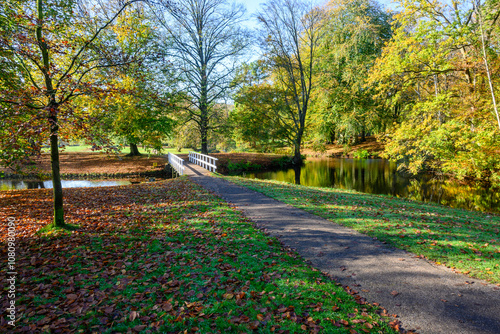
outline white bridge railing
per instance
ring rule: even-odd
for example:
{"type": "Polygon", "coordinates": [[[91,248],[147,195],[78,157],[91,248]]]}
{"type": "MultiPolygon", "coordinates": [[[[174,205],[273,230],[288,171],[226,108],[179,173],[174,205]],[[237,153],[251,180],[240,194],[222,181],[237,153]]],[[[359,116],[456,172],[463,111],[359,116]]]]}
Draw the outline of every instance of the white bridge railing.
{"type": "Polygon", "coordinates": [[[189,151],[189,161],[198,165],[210,171],[215,171],[217,167],[216,166],[216,161],[219,159],[210,156],[191,151],[190,153],[189,151]]]}
{"type": "Polygon", "coordinates": [[[169,152],[168,155],[168,161],[171,166],[176,170],[179,175],[183,175],[184,173],[184,160],[173,154],[169,152]]]}

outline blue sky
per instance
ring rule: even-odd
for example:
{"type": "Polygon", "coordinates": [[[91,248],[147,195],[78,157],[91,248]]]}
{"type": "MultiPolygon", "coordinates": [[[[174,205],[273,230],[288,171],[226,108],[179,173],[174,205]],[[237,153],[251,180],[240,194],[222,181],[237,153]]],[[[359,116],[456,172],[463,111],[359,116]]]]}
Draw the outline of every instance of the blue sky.
{"type": "MultiPolygon", "coordinates": [[[[247,16],[249,17],[248,22],[248,27],[252,29],[257,28],[258,24],[256,18],[251,16],[256,13],[259,9],[261,3],[265,2],[265,0],[232,0],[238,3],[244,4],[247,10],[247,16]]],[[[378,2],[382,4],[387,8],[397,8],[393,3],[392,5],[392,0],[378,0],[378,2]]],[[[254,53],[251,60],[254,60],[258,58],[258,48],[251,52],[254,53]]],[[[325,3],[329,0],[311,0],[319,4],[325,3]]]]}
{"type": "MultiPolygon", "coordinates": [[[[265,2],[261,0],[234,0],[238,3],[241,3],[245,5],[247,9],[247,13],[249,14],[253,14],[259,9],[260,5],[260,3],[265,2]]],[[[389,8],[395,8],[394,4],[392,4],[392,0],[378,0],[378,2],[389,8]]],[[[316,1],[319,3],[325,3],[328,1],[326,0],[324,1],[316,1]]]]}
{"type": "Polygon", "coordinates": [[[258,1],[252,0],[237,0],[238,3],[242,3],[246,6],[248,13],[255,13],[259,7],[259,6],[262,1],[256,0],[258,1]]]}

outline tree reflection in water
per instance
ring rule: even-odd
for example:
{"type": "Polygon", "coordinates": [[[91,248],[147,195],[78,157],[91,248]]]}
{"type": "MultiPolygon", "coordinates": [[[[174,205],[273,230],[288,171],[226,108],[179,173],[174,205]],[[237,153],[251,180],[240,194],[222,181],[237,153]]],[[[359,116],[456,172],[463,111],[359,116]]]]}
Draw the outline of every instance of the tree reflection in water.
{"type": "Polygon", "coordinates": [[[357,159],[309,158],[301,168],[293,168],[288,170],[253,173],[247,173],[246,177],[253,178],[278,180],[307,186],[332,187],[343,189],[352,189],[360,192],[378,194],[384,194],[427,202],[434,202],[453,207],[458,207],[472,210],[500,212],[500,191],[493,189],[481,184],[469,184],[441,176],[433,177],[426,175],[415,177],[405,176],[398,172],[396,164],[384,159],[357,159]]]}
{"type": "Polygon", "coordinates": [[[295,183],[295,184],[300,185],[301,183],[301,176],[302,166],[295,165],[293,169],[294,169],[295,183]]]}

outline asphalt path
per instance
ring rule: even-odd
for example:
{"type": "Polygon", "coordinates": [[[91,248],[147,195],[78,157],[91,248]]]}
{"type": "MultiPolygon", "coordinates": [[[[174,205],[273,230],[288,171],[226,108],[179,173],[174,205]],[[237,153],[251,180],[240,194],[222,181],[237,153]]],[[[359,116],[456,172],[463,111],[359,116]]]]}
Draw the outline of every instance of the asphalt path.
{"type": "Polygon", "coordinates": [[[186,164],[186,173],[192,180],[236,207],[261,228],[265,230],[271,235],[279,238],[282,243],[294,249],[314,267],[330,275],[340,283],[348,286],[355,290],[370,303],[378,303],[391,314],[397,314],[403,328],[423,334],[439,333],[448,334],[500,334],[500,287],[456,273],[443,266],[438,266],[405,251],[391,248],[375,239],[270,198],[262,194],[237,185],[226,180],[210,176],[200,167],[190,164],[186,164]]]}

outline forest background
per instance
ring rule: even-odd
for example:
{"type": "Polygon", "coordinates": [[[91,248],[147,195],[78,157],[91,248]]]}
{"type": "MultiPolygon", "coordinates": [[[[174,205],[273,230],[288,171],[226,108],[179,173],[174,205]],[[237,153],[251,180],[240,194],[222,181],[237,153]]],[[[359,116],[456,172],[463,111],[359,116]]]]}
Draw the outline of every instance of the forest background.
{"type": "Polygon", "coordinates": [[[55,224],[62,223],[62,191],[59,178],[59,151],[64,144],[78,142],[92,145],[96,149],[116,150],[121,145],[129,145],[133,154],[139,154],[138,145],[159,151],[167,144],[198,149],[205,153],[216,151],[248,151],[290,153],[299,164],[304,146],[322,153],[329,142],[351,146],[372,135],[385,144],[384,157],[398,162],[400,167],[412,173],[430,171],[451,174],[460,179],[473,178],[500,185],[500,120],[497,103],[500,81],[500,2],[496,0],[425,1],[421,0],[396,1],[390,10],[372,0],[336,0],[318,4],[296,0],[267,0],[254,15],[257,24],[248,28],[244,6],[222,0],[144,1],[10,0],[0,4],[0,158],[5,166],[15,169],[50,149],[54,184],[55,224]]]}

